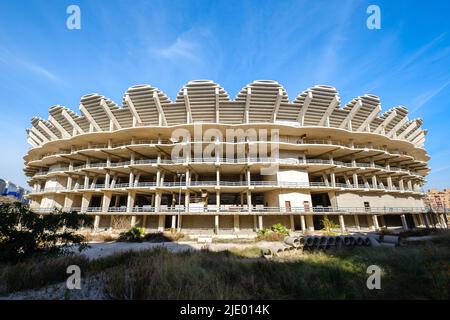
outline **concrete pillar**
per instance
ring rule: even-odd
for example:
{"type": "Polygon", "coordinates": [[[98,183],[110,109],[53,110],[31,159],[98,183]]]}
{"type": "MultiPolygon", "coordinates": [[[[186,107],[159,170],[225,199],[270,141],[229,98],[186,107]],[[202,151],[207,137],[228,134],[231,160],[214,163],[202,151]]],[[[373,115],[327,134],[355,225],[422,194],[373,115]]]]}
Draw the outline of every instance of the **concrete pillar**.
{"type": "Polygon", "coordinates": [[[82,212],[86,212],[86,211],[89,206],[89,205],[91,198],[91,194],[89,193],[83,193],[81,205],[81,210],[82,212]]]}
{"type": "Polygon", "coordinates": [[[300,216],[301,228],[302,232],[305,233],[306,231],[306,227],[305,216],[303,215],[300,216]]]}
{"type": "Polygon", "coordinates": [[[248,212],[252,212],[252,200],[251,191],[247,191],[247,198],[248,212]]]}
{"type": "Polygon", "coordinates": [[[158,218],[158,232],[162,232],[164,231],[165,219],[165,215],[159,215],[158,218]]]}
{"type": "Polygon", "coordinates": [[[160,185],[161,180],[160,182],[161,177],[161,173],[160,169],[158,169],[156,175],[156,186],[160,186],[161,184],[160,185]]]}
{"type": "Polygon", "coordinates": [[[260,215],[258,217],[258,230],[262,230],[263,228],[263,217],[264,216],[260,215]]]}
{"type": "Polygon", "coordinates": [[[127,212],[132,212],[133,210],[135,198],[135,193],[134,191],[130,191],[128,192],[127,201],[127,212]]]}
{"type": "Polygon", "coordinates": [[[290,218],[291,231],[295,231],[295,226],[294,217],[291,213],[290,218]]]}
{"type": "Polygon", "coordinates": [[[131,227],[134,227],[136,224],[136,215],[133,215],[131,218],[131,227]]]}
{"type": "Polygon", "coordinates": [[[443,228],[447,229],[448,227],[448,225],[445,219],[445,218],[444,214],[440,214],[439,217],[440,215],[440,219],[442,228],[443,228]]]}
{"type": "Polygon", "coordinates": [[[216,191],[216,211],[219,212],[220,212],[220,191],[216,191]]]}
{"type": "Polygon", "coordinates": [[[234,230],[235,232],[239,231],[240,227],[239,222],[239,215],[235,215],[233,216],[234,230]]]}
{"type": "Polygon", "coordinates": [[[372,230],[376,229],[375,228],[373,224],[373,220],[370,215],[365,215],[367,224],[370,229],[372,230]]]}
{"type": "Polygon", "coordinates": [[[378,188],[377,180],[376,175],[373,175],[372,178],[372,187],[374,188],[378,188]]]}
{"type": "Polygon", "coordinates": [[[356,172],[354,172],[353,175],[353,184],[355,188],[358,188],[358,177],[356,172]]]}
{"type": "Polygon", "coordinates": [[[379,230],[379,225],[378,220],[376,215],[373,215],[372,217],[375,230],[379,230]]]}
{"type": "Polygon", "coordinates": [[[312,215],[306,215],[306,223],[308,231],[314,231],[314,226],[313,219],[312,215]]]}
{"type": "Polygon", "coordinates": [[[220,186],[220,171],[218,166],[216,169],[216,185],[219,186],[220,186]]]}
{"type": "Polygon", "coordinates": [[[406,219],[405,214],[404,214],[400,215],[400,216],[402,224],[404,230],[408,230],[408,227],[406,219]]]}
{"type": "Polygon", "coordinates": [[[218,234],[219,230],[219,215],[215,215],[214,224],[214,233],[217,234],[218,234]]]}
{"type": "Polygon", "coordinates": [[[97,230],[99,226],[100,219],[100,215],[95,215],[94,224],[94,230],[97,230]]]}
{"type": "Polygon", "coordinates": [[[102,212],[107,213],[110,205],[112,194],[111,192],[104,192],[102,200],[102,212]]]}
{"type": "Polygon", "coordinates": [[[185,192],[185,212],[189,212],[190,196],[190,192],[191,191],[187,190],[185,192]]]}
{"type": "Polygon", "coordinates": [[[105,180],[104,185],[105,183],[105,188],[109,188],[110,182],[110,174],[109,170],[107,170],[105,176],[105,180]]]}
{"type": "Polygon", "coordinates": [[[335,174],[333,170],[332,170],[330,174],[331,181],[331,185],[334,189],[336,187],[336,183],[335,174]]]}
{"type": "Polygon", "coordinates": [[[171,225],[171,229],[174,230],[176,229],[176,215],[172,215],[171,225]]]}
{"type": "Polygon", "coordinates": [[[343,215],[339,215],[339,220],[341,232],[343,233],[345,232],[345,228],[344,217],[343,215]]]}
{"type": "Polygon", "coordinates": [[[418,215],[414,214],[412,214],[413,221],[414,223],[414,227],[416,227],[416,228],[420,226],[420,221],[419,223],[418,215]]]}
{"type": "Polygon", "coordinates": [[[392,178],[393,177],[389,176],[387,178],[388,189],[391,190],[393,186],[392,182],[392,178]]]}
{"type": "Polygon", "coordinates": [[[359,220],[359,218],[357,214],[355,214],[354,217],[355,222],[355,226],[358,231],[361,230],[359,220]]]}
{"type": "Polygon", "coordinates": [[[426,228],[430,228],[430,224],[431,225],[429,220],[429,216],[426,212],[424,215],[425,224],[426,228]]]}
{"type": "Polygon", "coordinates": [[[89,177],[90,176],[86,175],[84,177],[84,189],[88,189],[89,187],[89,177]]]}
{"type": "Polygon", "coordinates": [[[73,204],[73,195],[69,194],[68,193],[65,197],[64,206],[64,208],[68,208],[66,209],[72,208],[73,204]]]}
{"type": "Polygon", "coordinates": [[[159,212],[161,199],[161,192],[156,192],[155,197],[155,212],[159,212]]]}
{"type": "Polygon", "coordinates": [[[71,190],[72,188],[72,176],[69,175],[67,179],[67,183],[66,188],[67,190],[71,190]]]}
{"type": "Polygon", "coordinates": [[[419,224],[420,227],[424,227],[425,225],[422,213],[420,213],[416,216],[418,216],[419,224]]]}

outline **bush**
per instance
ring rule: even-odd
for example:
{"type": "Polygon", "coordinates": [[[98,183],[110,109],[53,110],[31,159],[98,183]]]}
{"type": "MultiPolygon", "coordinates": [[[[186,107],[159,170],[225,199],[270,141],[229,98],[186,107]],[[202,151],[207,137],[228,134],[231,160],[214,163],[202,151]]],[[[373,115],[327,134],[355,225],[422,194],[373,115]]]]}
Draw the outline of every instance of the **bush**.
{"type": "Polygon", "coordinates": [[[340,227],[339,225],[335,223],[326,216],[324,216],[323,220],[322,218],[322,223],[324,228],[322,229],[326,231],[328,235],[335,235],[335,233],[331,231],[334,229],[339,229],[340,227]]]}
{"type": "Polygon", "coordinates": [[[289,235],[289,229],[287,228],[283,225],[279,223],[277,224],[272,225],[271,229],[272,231],[285,236],[289,235]]]}
{"type": "Polygon", "coordinates": [[[118,241],[135,242],[142,242],[142,239],[145,233],[144,229],[137,227],[133,227],[128,230],[128,231],[120,233],[118,240],[118,241]]]}
{"type": "Polygon", "coordinates": [[[283,240],[285,236],[289,235],[289,231],[286,227],[281,224],[274,224],[270,229],[264,228],[258,231],[257,234],[258,234],[257,239],[259,241],[279,241],[283,240]]]}
{"type": "Polygon", "coordinates": [[[93,218],[87,215],[74,212],[63,212],[55,209],[55,212],[40,216],[36,214],[27,206],[20,203],[14,203],[12,204],[0,204],[0,262],[16,262],[29,257],[35,253],[40,252],[61,254],[59,253],[67,253],[71,246],[78,245],[80,251],[87,246],[82,235],[77,234],[74,232],[83,226],[87,227],[92,226],[93,218]]]}

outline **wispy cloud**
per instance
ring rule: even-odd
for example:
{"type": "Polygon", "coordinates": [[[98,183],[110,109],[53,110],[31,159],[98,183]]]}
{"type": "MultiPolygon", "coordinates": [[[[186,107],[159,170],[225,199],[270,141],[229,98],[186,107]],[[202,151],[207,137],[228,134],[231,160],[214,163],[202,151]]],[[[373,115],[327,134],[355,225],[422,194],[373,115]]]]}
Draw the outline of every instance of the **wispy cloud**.
{"type": "Polygon", "coordinates": [[[196,58],[195,51],[198,46],[194,43],[186,40],[180,37],[179,37],[169,46],[164,48],[158,49],[152,49],[152,51],[162,57],[170,59],[176,59],[183,58],[189,60],[195,60],[196,58]]]}
{"type": "Polygon", "coordinates": [[[62,82],[62,79],[55,74],[44,67],[33,62],[19,57],[11,52],[5,48],[0,48],[0,63],[9,66],[15,66],[21,68],[26,71],[34,74],[40,77],[45,78],[54,82],[62,82]]]}
{"type": "Polygon", "coordinates": [[[423,93],[415,98],[413,103],[413,107],[411,113],[414,113],[425,105],[442,91],[450,84],[450,80],[449,80],[442,85],[436,88],[434,88],[423,93]]]}

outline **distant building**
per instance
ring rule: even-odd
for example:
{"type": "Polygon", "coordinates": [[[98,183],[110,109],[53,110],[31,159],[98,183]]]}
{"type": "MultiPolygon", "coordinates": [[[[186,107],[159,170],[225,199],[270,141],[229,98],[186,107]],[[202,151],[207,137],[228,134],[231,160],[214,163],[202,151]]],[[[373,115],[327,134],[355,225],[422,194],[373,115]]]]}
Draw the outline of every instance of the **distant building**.
{"type": "Polygon", "coordinates": [[[6,187],[6,181],[2,179],[0,179],[0,195],[3,195],[5,191],[6,187]]]}
{"type": "Polygon", "coordinates": [[[448,210],[450,210],[450,189],[443,189],[443,191],[440,191],[436,189],[429,189],[426,195],[424,200],[427,207],[430,208],[435,211],[448,210]]]}
{"type": "Polygon", "coordinates": [[[24,188],[19,186],[14,183],[13,182],[2,179],[0,179],[0,195],[5,196],[13,197],[19,200],[24,200],[24,195],[29,192],[27,192],[24,188]]]}

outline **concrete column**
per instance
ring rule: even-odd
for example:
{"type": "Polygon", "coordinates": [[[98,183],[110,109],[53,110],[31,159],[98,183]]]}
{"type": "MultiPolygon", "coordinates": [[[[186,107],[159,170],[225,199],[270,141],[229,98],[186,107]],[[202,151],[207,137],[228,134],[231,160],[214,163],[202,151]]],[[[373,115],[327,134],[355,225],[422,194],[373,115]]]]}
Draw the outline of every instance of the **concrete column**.
{"type": "Polygon", "coordinates": [[[86,175],[84,177],[84,189],[88,189],[89,187],[89,177],[90,176],[86,175]]]}
{"type": "Polygon", "coordinates": [[[131,170],[129,176],[129,185],[130,187],[134,185],[134,174],[133,170],[131,170]]]}
{"type": "Polygon", "coordinates": [[[334,189],[336,186],[336,182],[334,170],[332,170],[330,174],[331,181],[331,185],[334,189]]]}
{"type": "Polygon", "coordinates": [[[388,175],[387,179],[388,189],[391,190],[393,186],[392,181],[392,177],[388,175]]]}
{"type": "Polygon", "coordinates": [[[373,175],[372,178],[372,184],[373,188],[378,188],[377,180],[376,175],[373,175]]]}
{"type": "Polygon", "coordinates": [[[136,215],[133,215],[131,218],[131,227],[134,227],[136,224],[136,215]]]}
{"type": "Polygon", "coordinates": [[[379,226],[377,217],[378,216],[374,215],[372,217],[375,230],[379,230],[379,226]]]}
{"type": "Polygon", "coordinates": [[[247,191],[247,198],[248,212],[252,212],[252,202],[251,191],[247,191]]]}
{"type": "Polygon", "coordinates": [[[161,184],[160,185],[161,180],[160,182],[161,176],[161,170],[159,169],[157,169],[156,178],[156,186],[160,186],[161,184]]]}
{"type": "Polygon", "coordinates": [[[262,230],[263,228],[263,217],[264,216],[260,215],[258,217],[258,230],[262,230]]]}
{"type": "Polygon", "coordinates": [[[155,195],[155,212],[159,212],[161,199],[161,194],[160,192],[156,192],[155,195]]]}
{"type": "Polygon", "coordinates": [[[72,208],[73,204],[73,195],[68,194],[68,195],[65,196],[64,204],[64,208],[72,208]]]}
{"type": "Polygon", "coordinates": [[[104,185],[105,183],[105,188],[109,188],[110,182],[110,174],[109,170],[107,170],[105,176],[105,180],[104,185]]]}
{"type": "Polygon", "coordinates": [[[448,228],[448,225],[445,219],[445,218],[444,214],[440,214],[439,217],[440,215],[440,219],[442,227],[446,229],[448,228]]]}
{"type": "Polygon", "coordinates": [[[295,226],[294,217],[291,213],[290,218],[291,231],[295,231],[295,226]]]}
{"type": "Polygon", "coordinates": [[[219,186],[220,186],[220,171],[218,166],[216,169],[216,185],[219,186]]]}
{"type": "Polygon", "coordinates": [[[104,192],[102,200],[102,212],[107,213],[110,205],[112,194],[111,192],[104,192]]]}
{"type": "Polygon", "coordinates": [[[339,220],[341,232],[343,233],[345,232],[345,228],[344,217],[343,215],[339,215],[339,220]]]}
{"type": "Polygon", "coordinates": [[[100,219],[100,215],[95,215],[94,224],[94,230],[97,230],[99,226],[100,219]]]}
{"type": "Polygon", "coordinates": [[[418,216],[419,221],[420,225],[420,227],[424,227],[425,225],[422,213],[419,213],[418,216]]]}
{"type": "Polygon", "coordinates": [[[400,190],[404,190],[404,183],[403,179],[400,179],[399,182],[399,186],[400,190]]]}
{"type": "Polygon", "coordinates": [[[72,188],[72,176],[69,175],[67,179],[67,183],[66,188],[67,190],[71,190],[72,188]]]}
{"type": "Polygon", "coordinates": [[[135,197],[135,193],[134,191],[130,191],[128,192],[127,203],[127,212],[132,212],[132,210],[134,206],[135,197]]]}
{"type": "Polygon", "coordinates": [[[408,227],[406,219],[405,214],[404,214],[400,215],[400,216],[402,224],[404,230],[408,230],[408,227]]]}
{"type": "Polygon", "coordinates": [[[305,233],[306,231],[306,227],[305,216],[303,215],[300,216],[301,228],[302,232],[305,233]]]}
{"type": "Polygon", "coordinates": [[[216,193],[216,211],[219,212],[220,212],[220,191],[217,190],[216,193]]]}
{"type": "Polygon", "coordinates": [[[189,212],[190,196],[190,192],[191,191],[187,190],[185,192],[185,212],[189,212]]]}
{"type": "Polygon", "coordinates": [[[251,174],[249,169],[247,169],[246,173],[247,181],[247,185],[250,186],[251,182],[251,174]]]}
{"type": "Polygon", "coordinates": [[[425,224],[426,228],[430,228],[430,225],[429,216],[426,212],[424,215],[425,224]]]}
{"type": "Polygon", "coordinates": [[[358,188],[358,177],[356,172],[354,172],[353,175],[353,184],[355,188],[358,188]]]}
{"type": "Polygon", "coordinates": [[[384,228],[386,228],[385,218],[384,215],[380,215],[379,218],[380,218],[381,226],[384,228]]]}
{"type": "Polygon", "coordinates": [[[414,225],[416,228],[420,226],[420,223],[418,219],[418,215],[414,214],[412,214],[412,218],[413,218],[414,225]]]}
{"type": "Polygon", "coordinates": [[[306,215],[306,223],[308,231],[314,231],[314,226],[313,219],[312,215],[306,215]]]}
{"type": "Polygon", "coordinates": [[[91,194],[89,193],[83,193],[81,205],[81,210],[82,212],[86,212],[86,211],[89,206],[89,205],[91,198],[91,194]]]}
{"type": "Polygon", "coordinates": [[[215,215],[214,224],[214,233],[217,234],[218,234],[219,230],[219,215],[215,215]]]}
{"type": "Polygon", "coordinates": [[[235,232],[239,231],[240,227],[239,222],[239,215],[234,215],[233,218],[234,226],[234,230],[235,232]]]}
{"type": "Polygon", "coordinates": [[[355,224],[356,228],[358,231],[361,230],[359,222],[359,218],[357,214],[354,215],[355,224]]]}
{"type": "Polygon", "coordinates": [[[162,232],[164,231],[165,219],[165,215],[159,215],[158,218],[158,232],[162,232]]]}
{"type": "Polygon", "coordinates": [[[176,229],[176,215],[172,215],[171,226],[171,227],[173,230],[176,229]]]}

